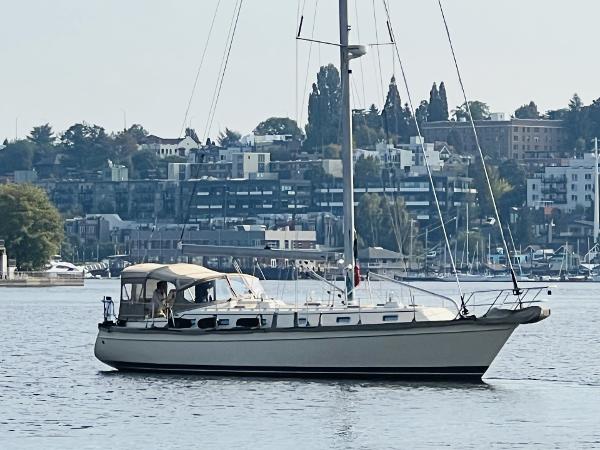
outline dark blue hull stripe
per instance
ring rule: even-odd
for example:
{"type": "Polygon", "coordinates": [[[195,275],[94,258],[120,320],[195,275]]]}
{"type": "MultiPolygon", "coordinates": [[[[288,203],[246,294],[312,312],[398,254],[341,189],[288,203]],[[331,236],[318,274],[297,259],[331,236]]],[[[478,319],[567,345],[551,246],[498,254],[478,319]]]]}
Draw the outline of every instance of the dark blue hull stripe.
{"type": "Polygon", "coordinates": [[[476,378],[480,379],[488,368],[484,366],[425,367],[288,367],[248,366],[220,366],[198,365],[159,364],[110,361],[103,362],[119,370],[132,371],[148,371],[236,375],[271,376],[338,377],[357,377],[430,378],[476,378]]]}

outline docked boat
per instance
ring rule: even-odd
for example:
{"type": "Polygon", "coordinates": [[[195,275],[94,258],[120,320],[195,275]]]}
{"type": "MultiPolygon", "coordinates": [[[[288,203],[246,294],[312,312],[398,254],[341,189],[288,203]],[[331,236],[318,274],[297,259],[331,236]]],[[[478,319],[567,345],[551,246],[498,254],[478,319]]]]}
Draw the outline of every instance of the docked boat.
{"type": "MultiPolygon", "coordinates": [[[[501,290],[464,293],[458,284],[459,295],[453,298],[377,274],[370,273],[363,285],[366,296],[362,299],[355,236],[350,91],[350,61],[365,54],[366,46],[349,44],[347,0],[339,0],[340,55],[341,99],[341,152],[343,164],[344,249],[342,258],[336,259],[344,279],[339,285],[329,281],[307,268],[307,273],[322,283],[327,301],[306,300],[297,304],[267,295],[256,278],[237,273],[228,274],[189,264],[144,264],[125,267],[121,274],[121,293],[116,314],[112,299],[104,298],[104,320],[100,325],[95,347],[96,358],[119,370],[175,371],[240,375],[445,378],[454,377],[480,379],[518,325],[543,321],[551,312],[539,303],[546,291],[544,287],[520,288],[511,265],[512,287],[501,290]],[[380,287],[391,285],[398,287],[397,292],[369,289],[377,278],[380,287]],[[439,304],[431,305],[420,299],[428,299],[439,304]]],[[[317,251],[294,249],[287,250],[255,249],[254,256],[278,255],[297,262],[321,260],[317,251]]],[[[181,243],[182,254],[188,256],[206,256],[204,246],[181,243]]],[[[435,188],[432,188],[447,248],[451,252],[435,188]]],[[[393,29],[388,15],[388,28],[392,38],[393,29]]],[[[451,264],[456,274],[456,267],[450,253],[451,264]]],[[[301,21],[297,37],[301,39],[301,21]]],[[[430,185],[435,186],[430,172],[430,185]]]]}

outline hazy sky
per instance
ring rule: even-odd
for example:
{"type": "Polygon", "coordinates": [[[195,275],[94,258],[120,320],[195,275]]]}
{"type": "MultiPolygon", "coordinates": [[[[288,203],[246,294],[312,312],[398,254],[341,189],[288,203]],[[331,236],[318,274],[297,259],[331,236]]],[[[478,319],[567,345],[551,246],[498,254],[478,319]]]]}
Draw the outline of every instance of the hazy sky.
{"type": "MultiPolygon", "coordinates": [[[[168,138],[178,136],[217,0],[0,0],[0,139],[14,139],[17,117],[19,138],[26,136],[32,126],[48,122],[59,132],[79,120],[100,125],[111,131],[122,128],[125,110],[128,124],[141,123],[151,132],[168,138]]],[[[446,11],[470,98],[486,101],[493,111],[513,112],[516,107],[534,99],[542,110],[564,107],[575,91],[588,103],[600,96],[600,57],[598,53],[600,4],[597,0],[444,0],[446,11]]],[[[323,45],[313,45],[309,62],[309,43],[295,41],[298,1],[245,0],[221,95],[210,136],[227,126],[247,133],[268,116],[300,116],[306,121],[306,98],[319,65],[338,61],[338,49],[323,45]]],[[[427,97],[433,81],[445,80],[451,107],[460,103],[458,87],[436,0],[390,0],[392,18],[415,102],[427,97]]],[[[206,122],[235,0],[221,0],[214,30],[188,120],[202,138],[205,134],[206,122]]],[[[305,3],[303,36],[309,36],[314,25],[314,39],[337,41],[337,0],[300,0],[305,3]]],[[[361,63],[354,61],[354,107],[363,107],[363,85],[367,103],[382,104],[378,52],[374,46],[361,63]]],[[[372,0],[350,0],[351,41],[365,43],[376,42],[372,0]]],[[[384,90],[393,71],[392,47],[379,47],[384,90]]],[[[388,38],[381,0],[374,0],[380,42],[388,38]]],[[[403,102],[407,96],[401,88],[403,102]]]]}

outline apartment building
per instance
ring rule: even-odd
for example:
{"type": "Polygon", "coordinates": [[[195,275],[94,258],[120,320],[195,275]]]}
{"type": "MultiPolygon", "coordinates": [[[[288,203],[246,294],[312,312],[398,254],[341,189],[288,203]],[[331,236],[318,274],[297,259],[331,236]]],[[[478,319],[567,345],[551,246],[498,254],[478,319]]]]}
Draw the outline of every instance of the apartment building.
{"type": "MultiPolygon", "coordinates": [[[[512,119],[508,120],[482,120],[474,121],[482,149],[486,155],[507,159],[515,159],[529,161],[537,161],[558,158],[567,150],[566,131],[562,120],[530,119],[512,119]]],[[[470,122],[443,121],[423,123],[423,134],[428,142],[441,141],[461,144],[462,148],[457,150],[473,153],[477,151],[475,139],[470,122]]]]}
{"type": "Polygon", "coordinates": [[[564,160],[558,165],[548,166],[527,180],[527,206],[534,207],[550,206],[565,212],[572,212],[578,207],[589,208],[593,207],[595,183],[594,178],[597,161],[594,154],[588,153],[582,158],[575,158],[564,160]]]}

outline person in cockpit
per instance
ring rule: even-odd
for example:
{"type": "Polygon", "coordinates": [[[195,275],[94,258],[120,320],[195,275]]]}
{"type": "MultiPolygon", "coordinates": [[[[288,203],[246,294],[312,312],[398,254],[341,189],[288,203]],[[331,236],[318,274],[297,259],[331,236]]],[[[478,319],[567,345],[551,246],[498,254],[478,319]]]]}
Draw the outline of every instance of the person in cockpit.
{"type": "Polygon", "coordinates": [[[195,286],[195,303],[204,303],[211,302],[215,299],[213,298],[214,288],[214,281],[210,281],[195,286]]]}

